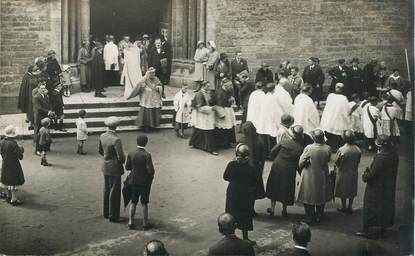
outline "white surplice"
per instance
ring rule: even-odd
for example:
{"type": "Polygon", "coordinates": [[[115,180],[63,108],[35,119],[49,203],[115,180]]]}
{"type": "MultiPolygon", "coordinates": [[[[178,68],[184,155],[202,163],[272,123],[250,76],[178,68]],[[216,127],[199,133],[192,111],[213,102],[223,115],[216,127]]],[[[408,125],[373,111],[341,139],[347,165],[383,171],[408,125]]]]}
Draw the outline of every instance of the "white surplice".
{"type": "Polygon", "coordinates": [[[349,115],[349,102],[346,96],[342,95],[343,94],[330,93],[327,98],[326,105],[323,112],[321,120],[320,126],[323,130],[336,135],[341,135],[344,130],[352,129],[352,124],[351,119],[349,115]]]}
{"type": "Polygon", "coordinates": [[[138,83],[142,79],[141,64],[139,49],[138,47],[130,47],[124,49],[124,64],[120,83],[125,85],[124,96],[125,99],[129,98],[133,89],[138,83]]]}
{"type": "Polygon", "coordinates": [[[280,108],[277,104],[274,94],[271,92],[269,92],[259,99],[260,101],[259,111],[255,113],[256,117],[255,118],[257,125],[254,124],[257,130],[258,134],[266,135],[270,135],[272,137],[276,137],[278,127],[280,123],[280,119],[277,119],[281,112],[280,108]]]}
{"type": "Polygon", "coordinates": [[[103,57],[105,65],[105,70],[111,70],[111,65],[114,64],[114,71],[118,71],[119,70],[119,66],[118,59],[119,55],[118,48],[113,42],[109,42],[104,46],[103,53],[103,57]]]}
{"type": "Polygon", "coordinates": [[[247,114],[247,121],[251,121],[253,124],[255,128],[257,128],[259,124],[258,122],[261,105],[261,103],[265,95],[264,91],[261,89],[257,89],[251,93],[249,97],[248,103],[247,114]]]}
{"type": "Polygon", "coordinates": [[[308,133],[313,130],[319,127],[320,121],[320,116],[318,111],[312,99],[308,95],[301,93],[295,98],[294,103],[293,111],[294,123],[296,125],[301,125],[305,133],[308,133]]]}
{"type": "Polygon", "coordinates": [[[275,111],[275,118],[277,121],[278,127],[281,122],[281,118],[283,114],[287,114],[292,115],[293,107],[291,95],[280,85],[277,85],[274,90],[273,95],[276,102],[277,108],[275,111]]]}

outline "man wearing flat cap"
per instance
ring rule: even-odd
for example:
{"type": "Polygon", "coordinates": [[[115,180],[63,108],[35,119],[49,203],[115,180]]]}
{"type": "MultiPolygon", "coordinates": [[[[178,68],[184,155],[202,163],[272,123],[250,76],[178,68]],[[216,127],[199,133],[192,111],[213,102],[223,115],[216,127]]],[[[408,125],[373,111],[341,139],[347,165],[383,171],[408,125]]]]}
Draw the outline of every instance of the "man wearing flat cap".
{"type": "Polygon", "coordinates": [[[345,85],[344,91],[344,95],[348,97],[350,96],[350,91],[348,88],[348,83],[347,85],[348,79],[348,69],[346,65],[345,64],[345,59],[339,59],[338,61],[338,65],[335,66],[331,68],[328,72],[332,79],[331,84],[329,89],[329,93],[331,93],[335,91],[335,87],[337,83],[341,83],[345,85]]]}
{"type": "Polygon", "coordinates": [[[321,68],[319,64],[319,59],[315,57],[311,57],[308,61],[309,61],[309,65],[304,68],[303,75],[303,79],[304,83],[308,83],[311,84],[312,88],[313,88],[311,97],[313,101],[317,101],[317,108],[319,108],[319,104],[322,99],[323,89],[322,87],[325,79],[325,77],[321,68]]]}
{"type": "Polygon", "coordinates": [[[104,208],[103,210],[104,218],[108,218],[110,222],[121,222],[120,215],[121,184],[121,177],[124,173],[124,169],[123,165],[125,161],[125,157],[122,146],[121,140],[116,133],[116,129],[120,122],[119,117],[112,116],[105,119],[105,124],[108,128],[107,132],[103,133],[100,137],[99,144],[99,153],[103,156],[102,171],[104,175],[104,208]]]}

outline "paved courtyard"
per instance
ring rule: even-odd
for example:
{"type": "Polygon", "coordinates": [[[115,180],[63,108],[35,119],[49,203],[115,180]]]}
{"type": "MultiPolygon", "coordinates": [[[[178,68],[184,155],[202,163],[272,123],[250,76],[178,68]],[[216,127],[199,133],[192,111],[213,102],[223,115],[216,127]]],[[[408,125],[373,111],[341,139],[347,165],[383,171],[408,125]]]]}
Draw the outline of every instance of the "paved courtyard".
{"type": "MultiPolygon", "coordinates": [[[[220,151],[220,156],[213,156],[189,147],[186,140],[177,139],[172,130],[159,130],[149,135],[148,150],[152,153],[156,171],[150,201],[150,220],[156,228],[148,231],[136,230],[128,230],[125,224],[113,224],[102,218],[102,201],[103,179],[100,169],[100,157],[98,153],[98,135],[92,135],[87,142],[86,150],[89,154],[85,156],[76,155],[76,138],[63,138],[55,139],[48,159],[53,167],[41,167],[39,158],[34,155],[31,140],[19,141],[26,149],[25,157],[22,163],[26,178],[26,183],[20,191],[25,204],[20,207],[12,207],[1,200],[0,205],[0,253],[13,254],[104,255],[138,255],[147,241],[157,238],[163,241],[172,255],[206,255],[208,247],[221,238],[217,230],[216,217],[224,210],[226,183],[222,178],[223,172],[227,162],[235,156],[233,150],[220,151]]],[[[350,216],[342,215],[335,210],[339,205],[339,201],[327,205],[329,220],[321,225],[312,227],[312,241],[309,248],[313,255],[354,255],[356,245],[363,240],[352,235],[361,225],[361,212],[364,184],[359,180],[359,194],[355,201],[356,212],[350,216]]],[[[258,255],[273,255],[282,248],[291,245],[291,223],[303,218],[303,208],[299,206],[289,207],[289,218],[285,219],[278,217],[271,219],[264,213],[270,202],[265,199],[256,202],[256,210],[260,216],[254,220],[254,231],[250,233],[252,239],[257,241],[256,251],[258,255]]],[[[400,149],[400,162],[397,186],[397,223],[404,223],[413,220],[412,211],[412,185],[413,177],[410,166],[410,154],[407,145],[402,145],[400,149]]],[[[375,241],[391,255],[399,255],[399,234],[397,224],[391,231],[386,239],[375,241]]],[[[120,133],[125,151],[134,150],[137,132],[120,133]]],[[[372,155],[365,153],[360,166],[360,173],[369,165],[372,155]]],[[[271,163],[267,162],[264,174],[265,182],[268,175],[271,163]]],[[[141,224],[141,209],[137,210],[136,217],[141,224]]],[[[122,216],[127,217],[127,211],[122,210],[122,216]]],[[[281,211],[282,206],[278,205],[277,212],[281,211]]]]}

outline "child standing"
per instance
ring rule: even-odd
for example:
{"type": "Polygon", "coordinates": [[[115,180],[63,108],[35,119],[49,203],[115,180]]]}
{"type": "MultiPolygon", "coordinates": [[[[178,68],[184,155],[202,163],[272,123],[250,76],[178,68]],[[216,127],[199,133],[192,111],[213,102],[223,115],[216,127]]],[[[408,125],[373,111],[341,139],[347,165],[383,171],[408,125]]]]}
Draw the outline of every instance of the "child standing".
{"type": "Polygon", "coordinates": [[[70,97],[71,93],[71,84],[72,86],[71,77],[71,73],[70,66],[68,65],[63,65],[62,68],[62,73],[60,74],[61,82],[61,83],[63,87],[63,95],[66,97],[70,97]]]}
{"type": "Polygon", "coordinates": [[[181,90],[175,94],[174,101],[173,101],[175,112],[175,129],[178,137],[184,138],[184,129],[186,129],[187,128],[190,121],[191,101],[191,97],[189,93],[188,92],[188,86],[187,84],[183,84],[181,90]]]}
{"type": "Polygon", "coordinates": [[[77,153],[81,155],[85,155],[86,154],[83,149],[84,142],[87,140],[88,136],[87,124],[86,123],[84,119],[86,115],[86,111],[83,109],[79,111],[78,118],[76,121],[77,133],[78,148],[77,153]]]}
{"type": "Polygon", "coordinates": [[[41,165],[46,166],[50,166],[52,165],[47,162],[46,155],[49,150],[50,152],[50,146],[52,142],[52,141],[49,128],[51,120],[49,118],[45,118],[41,120],[41,124],[42,126],[39,131],[39,145],[41,152],[41,165]]]}

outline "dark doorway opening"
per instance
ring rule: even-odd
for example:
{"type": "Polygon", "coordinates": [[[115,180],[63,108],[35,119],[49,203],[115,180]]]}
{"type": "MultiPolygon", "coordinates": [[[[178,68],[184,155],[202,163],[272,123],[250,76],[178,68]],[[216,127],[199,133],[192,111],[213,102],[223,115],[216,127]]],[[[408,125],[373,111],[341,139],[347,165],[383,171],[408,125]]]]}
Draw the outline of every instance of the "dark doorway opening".
{"type": "Polygon", "coordinates": [[[90,28],[91,34],[95,36],[102,41],[106,34],[113,34],[118,42],[123,35],[130,35],[132,42],[136,36],[140,36],[144,34],[148,34],[153,37],[160,35],[160,28],[171,21],[170,20],[169,0],[91,0],[90,13],[90,20],[91,24],[90,28]]]}

